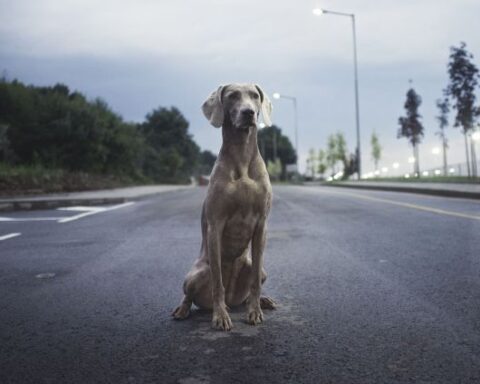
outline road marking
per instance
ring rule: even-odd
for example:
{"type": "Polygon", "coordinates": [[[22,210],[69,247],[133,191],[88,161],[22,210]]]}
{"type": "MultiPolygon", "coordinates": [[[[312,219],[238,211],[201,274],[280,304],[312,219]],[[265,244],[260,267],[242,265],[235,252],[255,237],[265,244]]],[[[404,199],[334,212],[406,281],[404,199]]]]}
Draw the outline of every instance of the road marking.
{"type": "MultiPolygon", "coordinates": [[[[335,194],[341,194],[367,200],[376,201],[399,206],[433,213],[450,216],[471,219],[480,221],[480,216],[473,215],[457,212],[444,210],[420,205],[402,202],[386,199],[357,194],[345,192],[335,191],[331,191],[335,194]]],[[[323,193],[327,193],[329,192],[323,191],[318,191],[323,193]]]]}
{"type": "Polygon", "coordinates": [[[102,207],[84,206],[64,207],[57,209],[63,211],[78,212],[82,213],[73,216],[65,217],[48,217],[26,218],[22,218],[0,217],[0,222],[30,222],[51,221],[55,221],[59,223],[65,223],[80,219],[81,218],[95,214],[114,210],[126,207],[134,204],[134,202],[129,202],[121,204],[110,207],[102,207]]]}
{"type": "Polygon", "coordinates": [[[70,211],[82,211],[83,213],[70,217],[58,219],[58,223],[66,223],[74,221],[87,216],[93,215],[98,213],[110,211],[126,207],[134,204],[134,202],[128,202],[107,208],[103,207],[71,207],[59,208],[59,210],[70,211]]]}
{"type": "Polygon", "coordinates": [[[51,217],[31,218],[16,218],[0,217],[0,222],[20,222],[39,221],[55,221],[59,219],[59,217],[51,217]]]}
{"type": "Polygon", "coordinates": [[[9,239],[20,236],[22,234],[20,233],[10,233],[12,234],[3,235],[5,236],[0,236],[0,241],[6,240],[9,239]]]}

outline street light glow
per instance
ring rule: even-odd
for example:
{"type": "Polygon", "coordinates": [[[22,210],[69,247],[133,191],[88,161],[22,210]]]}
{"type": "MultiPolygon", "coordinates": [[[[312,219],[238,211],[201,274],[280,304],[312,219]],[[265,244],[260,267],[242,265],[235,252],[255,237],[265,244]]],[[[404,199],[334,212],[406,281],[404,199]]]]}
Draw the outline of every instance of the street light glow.
{"type": "Polygon", "coordinates": [[[397,162],[393,163],[392,167],[395,169],[398,169],[399,168],[399,164],[400,163],[397,162]]]}
{"type": "Polygon", "coordinates": [[[415,157],[411,156],[413,157],[409,157],[408,160],[409,163],[415,163],[415,157]]]}
{"type": "Polygon", "coordinates": [[[280,98],[280,94],[276,92],[274,93],[273,94],[273,98],[275,99],[279,99],[280,98]]]}
{"type": "Polygon", "coordinates": [[[319,16],[320,16],[324,13],[323,9],[319,8],[314,8],[312,11],[314,15],[319,16]]]}
{"type": "Polygon", "coordinates": [[[480,141],[480,131],[477,131],[472,134],[472,139],[475,141],[480,141]]]}
{"type": "Polygon", "coordinates": [[[381,169],[383,173],[384,173],[388,172],[388,168],[386,167],[384,167],[381,169]]]}
{"type": "Polygon", "coordinates": [[[432,154],[436,155],[440,153],[440,148],[438,147],[434,147],[432,150],[432,154]]]}
{"type": "Polygon", "coordinates": [[[260,122],[259,124],[259,128],[261,128],[262,129],[266,127],[266,124],[264,122],[260,122]]]}

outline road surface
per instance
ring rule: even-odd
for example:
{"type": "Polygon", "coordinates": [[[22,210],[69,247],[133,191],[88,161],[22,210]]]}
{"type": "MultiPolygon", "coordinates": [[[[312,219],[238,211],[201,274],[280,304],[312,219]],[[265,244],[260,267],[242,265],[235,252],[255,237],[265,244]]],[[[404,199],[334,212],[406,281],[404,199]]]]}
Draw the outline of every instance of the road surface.
{"type": "Polygon", "coordinates": [[[231,310],[234,328],[229,334],[210,329],[211,314],[195,310],[187,321],[176,322],[169,315],[180,299],[182,282],[200,248],[200,209],[206,190],[197,188],[167,193],[138,202],[106,207],[80,207],[61,210],[3,213],[0,222],[0,383],[305,383],[371,384],[376,383],[480,383],[480,201],[423,196],[404,193],[361,191],[322,187],[276,186],[265,259],[268,278],[263,290],[279,302],[279,310],[265,312],[265,322],[256,328],[246,324],[244,309],[231,310]]]}

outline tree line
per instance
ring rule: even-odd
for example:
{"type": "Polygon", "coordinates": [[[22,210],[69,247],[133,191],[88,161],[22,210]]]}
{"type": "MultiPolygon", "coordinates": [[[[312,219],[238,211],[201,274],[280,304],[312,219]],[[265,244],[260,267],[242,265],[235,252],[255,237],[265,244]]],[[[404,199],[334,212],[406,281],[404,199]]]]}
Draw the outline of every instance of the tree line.
{"type": "MultiPolygon", "coordinates": [[[[449,82],[443,91],[442,97],[435,101],[439,112],[436,117],[439,127],[436,134],[440,139],[443,152],[443,174],[448,176],[448,165],[447,158],[448,142],[446,129],[449,125],[448,114],[454,111],[454,120],[453,127],[460,128],[464,137],[467,168],[468,176],[478,177],[477,160],[473,135],[479,128],[480,106],[476,104],[476,93],[479,83],[480,73],[473,61],[474,57],[466,48],[466,44],[462,42],[458,47],[451,47],[447,69],[449,82]]],[[[317,152],[312,148],[307,159],[307,176],[315,178],[317,174],[323,175],[328,171],[331,176],[338,175],[338,178],[346,178],[356,172],[356,161],[355,154],[348,155],[344,135],[340,132],[328,136],[326,150],[322,149],[317,152]],[[343,170],[339,169],[339,164],[343,165],[343,170]]],[[[405,115],[398,118],[398,125],[397,138],[407,138],[413,150],[413,174],[420,178],[419,147],[424,136],[424,127],[421,121],[422,116],[419,112],[419,108],[422,103],[422,98],[412,86],[406,92],[406,99],[404,103],[405,115]]],[[[382,148],[377,133],[373,132],[370,139],[371,151],[371,157],[375,165],[375,174],[379,174],[378,167],[382,152],[382,148]]]]}
{"type": "MultiPolygon", "coordinates": [[[[454,114],[454,122],[453,127],[459,127],[464,135],[467,170],[468,176],[474,177],[478,176],[475,146],[472,136],[478,126],[478,120],[480,116],[480,106],[476,105],[476,92],[479,82],[479,71],[473,61],[474,57],[466,48],[466,44],[462,42],[458,47],[451,47],[447,69],[449,82],[443,92],[443,97],[436,101],[436,105],[439,111],[437,118],[439,129],[436,133],[440,138],[442,143],[444,175],[447,175],[447,157],[448,141],[446,131],[448,124],[448,113],[452,110],[454,114]]],[[[420,177],[419,153],[419,145],[424,135],[424,129],[419,112],[419,107],[422,102],[421,96],[412,87],[407,91],[406,100],[404,106],[406,112],[405,116],[401,116],[398,121],[400,127],[397,136],[407,138],[413,149],[414,176],[420,177]]]]}
{"type": "Polygon", "coordinates": [[[11,166],[28,165],[40,165],[45,168],[96,174],[127,176],[136,181],[179,183],[188,182],[192,175],[209,173],[215,161],[215,155],[208,151],[201,151],[189,132],[189,123],[176,107],[158,107],[147,114],[144,121],[140,123],[126,122],[101,99],[88,100],[82,93],[70,90],[64,83],[46,87],[26,85],[17,80],[10,81],[3,77],[0,81],[0,162],[11,166]]]}

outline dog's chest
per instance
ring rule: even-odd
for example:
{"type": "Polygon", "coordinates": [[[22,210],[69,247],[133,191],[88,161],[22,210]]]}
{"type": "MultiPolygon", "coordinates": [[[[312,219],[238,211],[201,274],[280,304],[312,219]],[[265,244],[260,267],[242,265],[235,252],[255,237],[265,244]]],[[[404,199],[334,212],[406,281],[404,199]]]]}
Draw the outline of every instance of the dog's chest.
{"type": "Polygon", "coordinates": [[[265,211],[269,203],[271,191],[269,184],[262,180],[258,181],[247,177],[242,177],[227,184],[225,190],[225,194],[229,201],[232,210],[236,213],[244,216],[257,213],[260,214],[265,211]]]}

